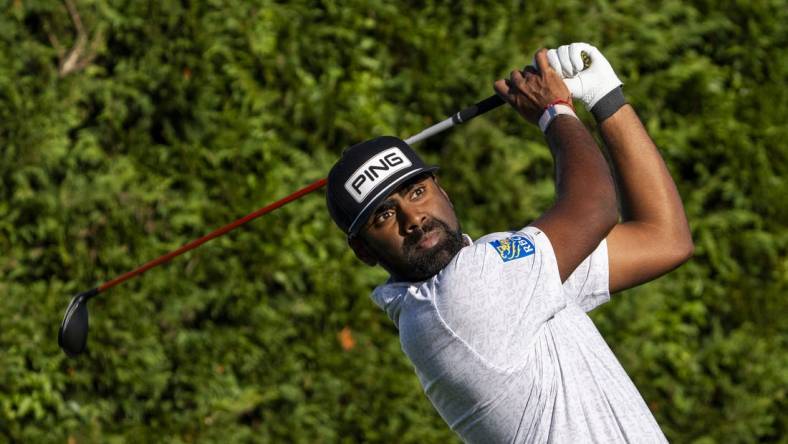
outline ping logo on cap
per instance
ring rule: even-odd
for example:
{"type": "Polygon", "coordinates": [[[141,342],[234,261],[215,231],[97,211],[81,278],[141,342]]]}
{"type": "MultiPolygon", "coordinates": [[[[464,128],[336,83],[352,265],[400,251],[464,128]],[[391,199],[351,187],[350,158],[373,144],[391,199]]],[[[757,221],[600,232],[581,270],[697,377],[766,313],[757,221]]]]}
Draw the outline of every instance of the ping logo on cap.
{"type": "Polygon", "coordinates": [[[379,153],[370,159],[355,171],[345,183],[345,188],[357,203],[361,203],[374,188],[398,171],[409,167],[413,164],[403,153],[398,147],[391,147],[379,153]]]}

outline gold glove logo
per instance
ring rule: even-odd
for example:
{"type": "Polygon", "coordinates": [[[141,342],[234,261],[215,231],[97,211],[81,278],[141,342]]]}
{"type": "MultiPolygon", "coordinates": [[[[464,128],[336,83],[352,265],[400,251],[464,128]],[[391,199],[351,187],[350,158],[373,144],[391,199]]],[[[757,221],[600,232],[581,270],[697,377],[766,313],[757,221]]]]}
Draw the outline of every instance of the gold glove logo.
{"type": "Polygon", "coordinates": [[[396,147],[392,147],[381,152],[367,161],[352,174],[345,184],[345,188],[357,203],[361,203],[378,184],[382,183],[396,172],[411,166],[412,162],[404,155],[400,149],[396,147]]]}

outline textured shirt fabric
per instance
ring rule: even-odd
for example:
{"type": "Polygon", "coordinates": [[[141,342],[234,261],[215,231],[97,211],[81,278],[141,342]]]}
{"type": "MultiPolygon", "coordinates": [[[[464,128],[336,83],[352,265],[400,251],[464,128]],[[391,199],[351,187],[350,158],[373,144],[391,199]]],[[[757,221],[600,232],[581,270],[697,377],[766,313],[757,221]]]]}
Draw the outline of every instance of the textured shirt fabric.
{"type": "Polygon", "coordinates": [[[604,240],[562,285],[552,246],[544,233],[530,226],[516,232],[494,233],[481,238],[462,249],[440,273],[423,282],[389,282],[374,289],[372,298],[389,316],[398,327],[402,349],[412,362],[425,393],[444,420],[464,441],[474,443],[661,443],[667,441],[638,391],[586,313],[609,299],[607,246],[604,240]]]}

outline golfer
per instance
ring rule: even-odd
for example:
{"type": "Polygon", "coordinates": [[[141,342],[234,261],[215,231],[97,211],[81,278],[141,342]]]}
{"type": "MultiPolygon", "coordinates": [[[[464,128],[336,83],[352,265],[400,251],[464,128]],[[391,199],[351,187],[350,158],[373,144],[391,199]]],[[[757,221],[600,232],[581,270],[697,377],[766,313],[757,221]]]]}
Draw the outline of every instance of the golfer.
{"type": "MultiPolygon", "coordinates": [[[[391,277],[371,295],[397,326],[403,351],[411,360],[424,391],[443,419],[464,441],[478,443],[647,443],[667,442],[646,403],[586,313],[610,299],[610,294],[652,280],[685,262],[694,250],[682,204],[668,170],[632,107],[625,103],[620,81],[604,56],[590,44],[577,43],[535,53],[534,64],[494,83],[495,91],[529,122],[540,126],[555,161],[556,199],[554,205],[532,223],[512,231],[492,233],[475,240],[463,234],[448,192],[440,186],[434,173],[404,141],[383,136],[348,148],[329,173],[327,199],[329,211],[359,259],[370,265],[381,265],[391,277]],[[616,182],[595,140],[573,112],[572,98],[582,101],[595,117],[615,171],[616,182]],[[590,58],[590,67],[584,69],[584,58],[590,58]]],[[[511,193],[528,193],[528,189],[512,189],[511,193]]]]}

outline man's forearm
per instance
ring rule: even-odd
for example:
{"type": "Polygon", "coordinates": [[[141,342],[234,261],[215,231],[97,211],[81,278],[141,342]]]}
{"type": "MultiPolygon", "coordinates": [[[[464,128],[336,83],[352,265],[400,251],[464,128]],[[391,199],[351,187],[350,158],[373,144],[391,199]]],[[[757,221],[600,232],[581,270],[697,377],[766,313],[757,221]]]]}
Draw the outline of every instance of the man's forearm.
{"type": "Polygon", "coordinates": [[[553,244],[562,281],[566,279],[580,262],[592,252],[617,222],[616,196],[612,177],[606,161],[592,136],[582,123],[574,117],[560,116],[546,130],[546,137],[555,161],[556,190],[557,198],[554,206],[532,224],[545,231],[553,244]]]}
{"type": "Polygon", "coordinates": [[[596,142],[586,127],[575,117],[561,116],[548,128],[545,135],[555,161],[555,171],[556,193],[558,202],[567,197],[582,196],[586,199],[597,203],[596,207],[605,210],[615,209],[615,191],[611,174],[607,164],[596,142]]]}
{"type": "Polygon", "coordinates": [[[601,123],[600,128],[614,166],[624,214],[624,221],[613,229],[607,238],[608,242],[610,280],[609,284],[611,291],[618,291],[647,282],[677,267],[691,257],[694,248],[684,209],[675,185],[660,155],[631,106],[625,105],[601,123]]]}
{"type": "Polygon", "coordinates": [[[613,164],[621,198],[623,221],[645,223],[657,227],[675,240],[681,242],[691,242],[686,218],[680,197],[665,164],[652,140],[646,131],[631,105],[625,105],[600,124],[600,131],[604,139],[613,164]]]}

